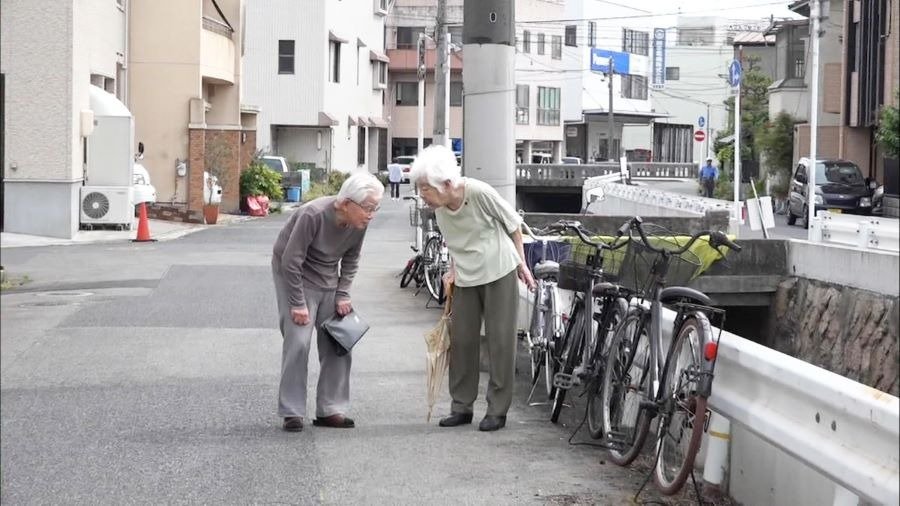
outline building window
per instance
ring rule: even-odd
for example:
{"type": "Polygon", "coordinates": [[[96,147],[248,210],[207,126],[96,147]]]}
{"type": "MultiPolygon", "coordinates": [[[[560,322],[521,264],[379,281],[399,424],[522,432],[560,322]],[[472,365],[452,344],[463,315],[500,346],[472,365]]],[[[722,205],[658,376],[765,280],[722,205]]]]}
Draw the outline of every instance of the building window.
{"type": "Polygon", "coordinates": [[[295,74],[295,69],[294,63],[295,61],[295,40],[279,40],[278,49],[278,74],[295,74]]]}
{"type": "Polygon", "coordinates": [[[531,52],[531,35],[530,31],[526,30],[523,31],[522,46],[522,51],[527,54],[531,52]]]}
{"type": "Polygon", "coordinates": [[[340,62],[341,58],[340,55],[341,43],[332,40],[329,44],[329,81],[335,83],[340,83],[340,62]]]}
{"type": "Polygon", "coordinates": [[[396,85],[396,99],[395,104],[398,106],[418,106],[418,83],[414,82],[398,82],[396,85]]]}
{"type": "Polygon", "coordinates": [[[358,129],[357,150],[358,152],[357,161],[358,165],[365,165],[366,154],[365,150],[366,146],[366,134],[365,136],[366,129],[360,126],[358,129]]]}
{"type": "Polygon", "coordinates": [[[561,59],[562,55],[562,37],[558,35],[553,35],[551,38],[551,59],[561,59]]]}
{"type": "Polygon", "coordinates": [[[525,125],[529,124],[530,99],[529,94],[529,85],[516,85],[516,123],[525,125]]]}
{"type": "Polygon", "coordinates": [[[596,30],[597,26],[595,21],[589,21],[589,30],[588,43],[590,47],[596,47],[596,30]]]}
{"type": "Polygon", "coordinates": [[[647,80],[645,76],[629,75],[622,75],[622,97],[624,98],[640,100],[648,100],[648,95],[647,80]]]}
{"type": "Polygon", "coordinates": [[[544,55],[545,53],[545,36],[543,33],[539,33],[538,35],[537,33],[537,54],[540,55],[544,55]]]}
{"type": "Polygon", "coordinates": [[[567,25],[565,28],[565,46],[577,47],[577,25],[567,25]]]}
{"type": "Polygon", "coordinates": [[[559,125],[560,119],[560,88],[538,87],[537,122],[538,125],[559,125]]]}
{"type": "Polygon", "coordinates": [[[450,41],[459,45],[462,46],[463,42],[463,28],[460,24],[460,26],[452,26],[448,27],[448,32],[450,35],[450,41]]]}
{"type": "Polygon", "coordinates": [[[665,79],[671,81],[680,80],[680,67],[666,67],[665,72],[665,79]]]}
{"type": "Polygon", "coordinates": [[[795,27],[790,30],[787,63],[788,68],[786,73],[788,78],[801,79],[805,78],[805,55],[806,44],[803,38],[808,37],[808,27],[795,27]]]}
{"type": "Polygon", "coordinates": [[[461,107],[463,98],[463,83],[459,81],[455,81],[450,83],[449,98],[451,107],[461,107]]]}
{"type": "Polygon", "coordinates": [[[409,27],[397,27],[397,49],[415,49],[418,42],[419,34],[425,32],[425,27],[417,26],[413,26],[409,27]]]}
{"type": "Polygon", "coordinates": [[[623,28],[623,51],[632,54],[647,56],[649,55],[649,33],[632,30],[623,28]]]}
{"type": "Polygon", "coordinates": [[[380,61],[375,61],[372,68],[373,74],[374,84],[374,88],[378,89],[382,89],[386,87],[387,79],[387,63],[380,61]]]}

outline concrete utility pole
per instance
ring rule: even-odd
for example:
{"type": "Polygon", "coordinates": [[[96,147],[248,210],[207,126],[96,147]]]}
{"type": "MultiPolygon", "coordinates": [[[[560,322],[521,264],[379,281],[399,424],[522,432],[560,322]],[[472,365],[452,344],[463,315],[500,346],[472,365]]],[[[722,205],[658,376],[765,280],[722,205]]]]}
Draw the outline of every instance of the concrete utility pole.
{"type": "Polygon", "coordinates": [[[608,86],[608,135],[607,158],[609,162],[614,162],[618,158],[613,153],[614,131],[614,59],[610,56],[609,61],[608,86]]]}
{"type": "Polygon", "coordinates": [[[420,32],[417,42],[417,52],[418,62],[417,67],[418,89],[417,114],[418,118],[417,139],[417,155],[423,151],[424,147],[424,108],[425,88],[424,84],[425,74],[425,34],[420,32]]]}
{"type": "MultiPolygon", "coordinates": [[[[734,149],[734,197],[734,209],[737,214],[736,217],[737,223],[743,224],[743,217],[740,196],[741,174],[741,103],[742,81],[738,83],[735,99],[734,149]]],[[[741,66],[743,63],[743,55],[742,46],[739,46],[738,61],[741,66]]]]}
{"type": "Polygon", "coordinates": [[[434,115],[432,139],[432,144],[450,146],[450,132],[446,127],[449,114],[449,46],[446,16],[446,0],[438,0],[435,31],[436,51],[436,62],[434,71],[435,79],[434,104],[434,115]]]}
{"type": "Polygon", "coordinates": [[[807,196],[807,214],[808,240],[812,241],[816,232],[810,225],[816,214],[815,210],[817,153],[817,131],[819,103],[818,99],[819,91],[819,78],[818,74],[821,7],[819,0],[813,0],[811,7],[812,29],[810,34],[812,46],[810,75],[811,85],[810,96],[811,100],[810,111],[810,150],[809,154],[810,164],[808,169],[807,196]]]}
{"type": "Polygon", "coordinates": [[[464,175],[476,178],[491,184],[511,205],[515,205],[515,75],[514,71],[515,53],[514,0],[480,0],[464,2],[464,25],[463,43],[465,57],[463,75],[465,93],[463,139],[464,175]]]}

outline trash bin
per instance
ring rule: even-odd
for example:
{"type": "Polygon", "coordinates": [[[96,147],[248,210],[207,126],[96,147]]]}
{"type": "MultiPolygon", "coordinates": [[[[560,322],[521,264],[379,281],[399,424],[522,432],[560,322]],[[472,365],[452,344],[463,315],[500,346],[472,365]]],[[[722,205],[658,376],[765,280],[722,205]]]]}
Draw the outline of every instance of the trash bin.
{"type": "Polygon", "coordinates": [[[286,195],[286,202],[299,202],[301,195],[301,191],[300,187],[288,187],[286,195]]]}

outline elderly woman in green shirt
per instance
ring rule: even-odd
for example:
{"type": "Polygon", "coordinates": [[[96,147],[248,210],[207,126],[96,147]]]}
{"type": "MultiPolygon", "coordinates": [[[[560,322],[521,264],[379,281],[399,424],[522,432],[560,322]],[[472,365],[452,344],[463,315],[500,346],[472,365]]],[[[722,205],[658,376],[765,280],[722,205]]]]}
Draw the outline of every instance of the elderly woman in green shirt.
{"type": "Polygon", "coordinates": [[[451,414],[439,421],[442,428],[472,423],[473,405],[478,392],[480,345],[480,334],[483,322],[490,361],[489,380],[486,397],[488,409],[479,426],[480,431],[495,431],[505,426],[507,412],[512,402],[515,368],[516,331],[519,279],[533,290],[535,281],[525,261],[521,229],[521,218],[493,187],[479,180],[461,176],[454,153],[444,146],[437,145],[424,149],[413,164],[410,176],[426,203],[435,209],[436,220],[450,252],[451,267],[446,280],[456,285],[452,302],[451,343],[449,354],[449,388],[452,399],[451,414]]]}

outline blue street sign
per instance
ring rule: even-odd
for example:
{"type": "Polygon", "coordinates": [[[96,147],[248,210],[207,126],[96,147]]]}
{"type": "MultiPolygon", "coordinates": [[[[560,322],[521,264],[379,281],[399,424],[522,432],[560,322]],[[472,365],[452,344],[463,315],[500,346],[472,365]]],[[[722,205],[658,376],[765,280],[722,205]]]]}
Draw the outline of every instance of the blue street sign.
{"type": "Polygon", "coordinates": [[[609,59],[613,58],[614,70],[615,74],[630,74],[630,61],[628,53],[592,48],[591,53],[591,65],[590,67],[591,71],[609,73],[609,59]]]}
{"type": "Polygon", "coordinates": [[[737,87],[740,85],[742,77],[742,67],[740,62],[736,59],[731,62],[729,66],[728,79],[729,82],[732,87],[737,87]]]}
{"type": "Polygon", "coordinates": [[[698,119],[698,126],[702,128],[703,127],[705,126],[705,118],[704,116],[700,116],[698,119]]]}

